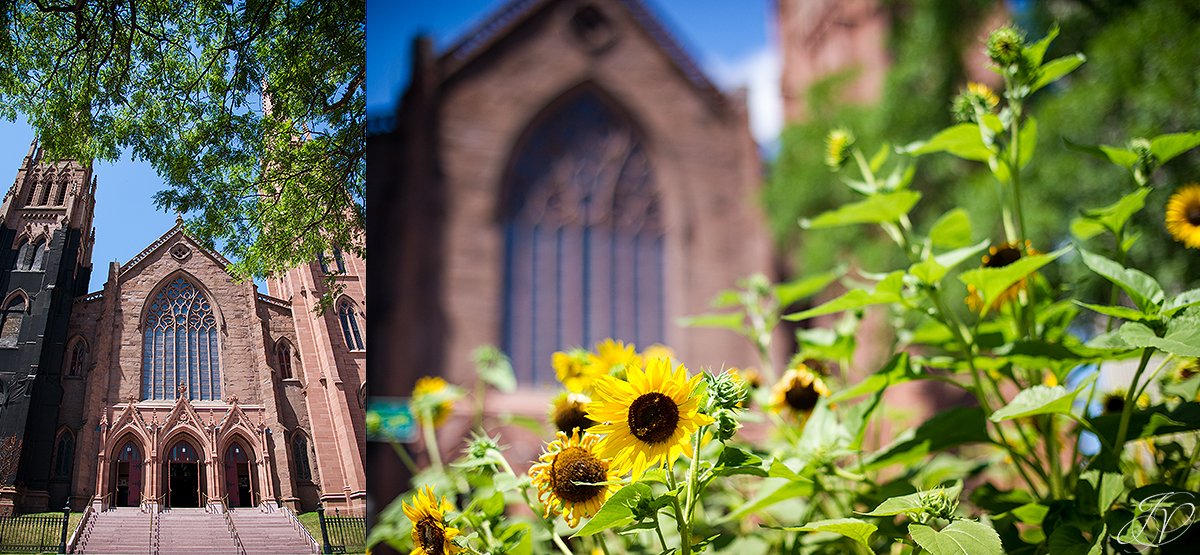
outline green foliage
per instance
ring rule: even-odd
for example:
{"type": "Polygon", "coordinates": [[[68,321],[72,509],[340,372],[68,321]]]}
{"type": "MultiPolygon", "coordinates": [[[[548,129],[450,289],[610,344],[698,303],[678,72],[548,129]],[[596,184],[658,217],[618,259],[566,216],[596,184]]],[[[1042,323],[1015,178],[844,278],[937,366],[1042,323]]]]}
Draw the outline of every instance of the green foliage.
{"type": "Polygon", "coordinates": [[[37,131],[42,145],[55,158],[114,160],[124,151],[149,162],[168,186],[154,197],[159,208],[189,214],[188,230],[210,245],[217,245],[234,260],[232,271],[245,278],[276,274],[336,249],[365,256],[364,228],[365,210],[365,9],[363,3],[314,0],[279,2],[192,0],[105,0],[73,3],[9,2],[0,7],[0,117],[12,119],[21,113],[37,131]]]}

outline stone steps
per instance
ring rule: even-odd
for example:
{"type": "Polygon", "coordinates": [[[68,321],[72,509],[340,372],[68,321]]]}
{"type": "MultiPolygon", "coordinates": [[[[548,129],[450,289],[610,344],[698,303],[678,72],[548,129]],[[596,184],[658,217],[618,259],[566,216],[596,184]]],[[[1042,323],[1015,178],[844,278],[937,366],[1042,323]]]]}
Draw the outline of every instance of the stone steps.
{"type": "Polygon", "coordinates": [[[223,516],[218,513],[209,513],[201,509],[172,509],[158,514],[159,534],[159,554],[167,555],[237,554],[238,549],[223,516]]]}
{"type": "Polygon", "coordinates": [[[313,551],[305,535],[296,529],[289,516],[281,512],[264,513],[255,508],[242,508],[231,511],[232,518],[247,555],[287,554],[292,555],[309,554],[313,551]]]}
{"type": "Polygon", "coordinates": [[[119,508],[94,514],[96,519],[90,535],[79,553],[113,555],[117,554],[150,553],[151,515],[136,508],[119,508]]]}

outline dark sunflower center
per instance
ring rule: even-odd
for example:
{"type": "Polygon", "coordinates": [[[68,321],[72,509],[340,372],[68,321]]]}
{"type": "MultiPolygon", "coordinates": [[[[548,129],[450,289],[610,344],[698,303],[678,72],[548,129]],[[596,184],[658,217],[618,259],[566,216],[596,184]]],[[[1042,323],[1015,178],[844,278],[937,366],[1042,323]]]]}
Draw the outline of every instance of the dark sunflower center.
{"type": "Polygon", "coordinates": [[[814,409],[821,396],[814,387],[815,382],[805,385],[800,385],[797,381],[785,394],[785,398],[788,405],[797,412],[808,412],[814,409]]]}
{"type": "Polygon", "coordinates": [[[1022,258],[1021,250],[1011,245],[1004,245],[998,249],[995,254],[990,255],[984,266],[990,268],[998,268],[1007,266],[1022,258]]]}
{"type": "Polygon", "coordinates": [[[443,555],[443,551],[445,534],[440,522],[432,518],[427,517],[423,519],[416,524],[420,546],[428,555],[443,555]]]}
{"type": "Polygon", "coordinates": [[[555,413],[554,418],[555,426],[560,430],[569,434],[576,428],[579,428],[581,432],[586,430],[596,423],[588,418],[583,406],[579,403],[571,403],[555,413]]]}
{"type": "Polygon", "coordinates": [[[606,469],[604,464],[588,451],[579,447],[567,447],[556,456],[551,466],[551,484],[555,494],[562,500],[574,503],[581,503],[594,498],[603,492],[605,485],[584,485],[588,484],[599,484],[606,480],[606,469]]]}
{"type": "Polygon", "coordinates": [[[1186,209],[1186,214],[1185,212],[1186,219],[1190,225],[1200,227],[1200,204],[1191,204],[1186,209]]]}
{"type": "Polygon", "coordinates": [[[1124,397],[1117,395],[1110,395],[1105,398],[1104,405],[1104,413],[1119,413],[1123,411],[1125,403],[1124,397]]]}
{"type": "Polygon", "coordinates": [[[679,410],[677,404],[670,398],[660,392],[650,392],[640,396],[630,405],[627,420],[632,434],[641,441],[648,443],[660,443],[670,438],[674,433],[679,422],[679,410]]]}

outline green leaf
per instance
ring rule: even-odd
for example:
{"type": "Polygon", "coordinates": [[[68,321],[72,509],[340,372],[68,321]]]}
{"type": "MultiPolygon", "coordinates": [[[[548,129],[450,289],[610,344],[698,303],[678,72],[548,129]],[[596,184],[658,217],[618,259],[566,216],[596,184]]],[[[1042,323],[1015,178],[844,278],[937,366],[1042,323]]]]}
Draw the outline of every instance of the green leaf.
{"type": "Polygon", "coordinates": [[[995,153],[983,143],[978,125],[970,123],[962,123],[945,129],[938,133],[928,141],[912,143],[902,148],[902,152],[917,155],[939,152],[948,152],[963,159],[978,161],[986,161],[995,153]]]}
{"type": "Polygon", "coordinates": [[[884,367],[852,387],[839,391],[830,397],[829,401],[833,403],[839,403],[859,396],[876,393],[884,390],[889,386],[918,379],[921,375],[919,368],[912,364],[909,354],[901,351],[893,356],[884,367]]]}
{"type": "Polygon", "coordinates": [[[927,258],[912,265],[908,273],[922,282],[930,285],[937,284],[947,273],[948,269],[940,264],[933,258],[927,258]]]}
{"type": "Polygon", "coordinates": [[[833,271],[824,273],[779,284],[775,286],[775,295],[780,307],[785,308],[799,301],[822,291],[845,272],[841,268],[833,271]]]}
{"type": "Polygon", "coordinates": [[[863,289],[854,289],[817,307],[804,311],[783,316],[783,319],[791,321],[801,321],[817,316],[845,311],[873,305],[899,302],[901,298],[900,291],[903,285],[904,271],[898,271],[890,273],[870,291],[863,289]]]}
{"type": "Polygon", "coordinates": [[[1160,337],[1149,327],[1141,323],[1129,322],[1122,325],[1119,331],[1121,338],[1131,345],[1138,347],[1153,347],[1166,352],[1186,357],[1200,357],[1200,327],[1192,325],[1177,325],[1173,327],[1169,326],[1166,334],[1160,337]]]}
{"type": "Polygon", "coordinates": [[[753,475],[767,478],[768,472],[762,468],[762,459],[752,453],[730,445],[725,445],[714,469],[714,474],[720,476],[743,475],[753,475]]]}
{"type": "MultiPolygon", "coordinates": [[[[1171,410],[1166,405],[1157,405],[1144,410],[1135,410],[1131,413],[1126,442],[1154,436],[1187,432],[1200,429],[1200,403],[1194,402],[1195,397],[1190,397],[1171,410]]],[[[1115,443],[1121,417],[1120,413],[1098,415],[1090,420],[1092,425],[1109,444],[1115,443]]]]}
{"type": "Polygon", "coordinates": [[[1069,246],[1050,253],[1023,257],[1015,262],[1003,267],[995,268],[980,268],[964,272],[958,277],[961,281],[969,286],[973,285],[982,298],[985,309],[1004,291],[1016,283],[1059,257],[1070,249],[1069,246]]]}
{"type": "Polygon", "coordinates": [[[1058,25],[1054,24],[1050,29],[1045,37],[1027,47],[1025,51],[1028,59],[1032,67],[1037,67],[1041,66],[1046,51],[1049,45],[1058,35],[1060,30],[1058,25]]]}
{"type": "Polygon", "coordinates": [[[1172,298],[1165,303],[1162,310],[1163,315],[1169,317],[1181,310],[1188,307],[1200,304],[1200,289],[1192,289],[1179,294],[1172,298]]]}
{"type": "Polygon", "coordinates": [[[1140,188],[1136,191],[1126,195],[1116,202],[1101,208],[1083,211],[1081,216],[1076,218],[1072,222],[1072,233],[1082,240],[1086,240],[1105,230],[1116,235],[1120,233],[1129,219],[1144,207],[1145,199],[1150,192],[1150,188],[1140,188]]]}
{"type": "Polygon", "coordinates": [[[994,412],[990,418],[993,422],[1000,422],[1006,420],[1043,414],[1069,414],[1076,396],[1091,384],[1097,378],[1094,373],[1090,378],[1081,381],[1074,390],[1068,390],[1062,386],[1049,387],[1040,385],[1036,385],[1017,394],[1008,404],[994,412]]]}
{"type": "Polygon", "coordinates": [[[944,249],[964,247],[970,243],[972,236],[972,228],[970,219],[965,209],[961,208],[956,208],[940,216],[928,233],[933,247],[944,249]]]}
{"type": "Polygon", "coordinates": [[[1105,145],[1099,145],[1097,148],[1112,162],[1117,165],[1130,169],[1137,161],[1137,154],[1130,150],[1122,148],[1105,145]]]}
{"type": "Polygon", "coordinates": [[[1051,61],[1040,67],[1037,71],[1037,76],[1030,88],[1030,93],[1034,92],[1060,79],[1076,69],[1086,61],[1086,57],[1081,54],[1078,53],[1070,55],[1064,56],[1051,61]]]}
{"type": "Polygon", "coordinates": [[[952,269],[960,264],[964,261],[974,257],[986,249],[990,243],[989,239],[985,239],[977,244],[949,251],[935,256],[934,258],[938,264],[948,269],[952,269]]]}
{"type": "Polygon", "coordinates": [[[871,159],[869,163],[869,166],[872,172],[879,172],[885,162],[887,161],[891,148],[889,144],[885,142],[880,147],[876,153],[871,159]]]}
{"type": "Polygon", "coordinates": [[[1037,121],[1034,117],[1029,117],[1019,133],[1020,149],[1018,160],[1018,166],[1023,169],[1031,159],[1036,149],[1037,138],[1038,130],[1037,121]]]}
{"type": "Polygon", "coordinates": [[[653,497],[652,488],[643,482],[637,482],[625,486],[612,495],[582,529],[575,533],[572,537],[590,536],[608,529],[624,526],[633,523],[635,518],[629,505],[637,503],[639,499],[653,497]]]}
{"type": "Polygon", "coordinates": [[[1195,131],[1191,132],[1179,133],[1161,135],[1156,137],[1151,140],[1150,150],[1154,155],[1160,165],[1163,164],[1177,156],[1200,145],[1200,131],[1195,131]]]}
{"type": "Polygon", "coordinates": [[[872,195],[861,201],[847,204],[809,220],[801,219],[800,226],[807,229],[820,229],[859,224],[874,224],[898,221],[900,217],[908,213],[921,197],[919,192],[908,190],[904,190],[872,195]]]}
{"type": "Polygon", "coordinates": [[[1116,262],[1094,253],[1081,249],[1080,253],[1084,264],[1095,272],[1124,290],[1139,308],[1147,314],[1153,315],[1158,312],[1158,308],[1163,302],[1165,296],[1161,287],[1152,277],[1137,269],[1125,268],[1116,262]]]}
{"type": "Polygon", "coordinates": [[[841,535],[861,544],[866,547],[870,547],[869,542],[871,535],[879,528],[875,525],[855,518],[838,518],[826,520],[814,521],[799,527],[783,527],[778,529],[789,531],[820,532],[827,532],[841,535]]]}
{"type": "Polygon", "coordinates": [[[969,443],[984,443],[990,441],[984,414],[980,407],[957,407],[939,412],[916,428],[910,428],[899,434],[892,443],[864,459],[865,470],[871,470],[895,464],[907,464],[920,460],[931,453],[969,443]]]}
{"type": "Polygon", "coordinates": [[[909,532],[915,542],[933,555],[1004,555],[1002,544],[998,533],[990,526],[971,520],[957,520],[939,531],[925,525],[913,524],[909,525],[909,532]]]}
{"type": "Polygon", "coordinates": [[[1082,302],[1075,300],[1075,304],[1083,307],[1098,313],[1129,321],[1142,321],[1152,318],[1139,311],[1123,306],[1098,305],[1082,302]]]}
{"type": "Polygon", "coordinates": [[[711,313],[679,318],[677,321],[680,326],[684,327],[715,328],[728,329],[740,332],[743,328],[744,315],[738,311],[732,313],[711,313]]]}
{"type": "Polygon", "coordinates": [[[762,481],[760,487],[755,496],[738,508],[719,520],[719,522],[726,522],[740,519],[748,515],[757,513],[767,508],[782,502],[792,500],[798,497],[811,495],[813,491],[812,481],[797,481],[773,478],[769,478],[762,481]]]}

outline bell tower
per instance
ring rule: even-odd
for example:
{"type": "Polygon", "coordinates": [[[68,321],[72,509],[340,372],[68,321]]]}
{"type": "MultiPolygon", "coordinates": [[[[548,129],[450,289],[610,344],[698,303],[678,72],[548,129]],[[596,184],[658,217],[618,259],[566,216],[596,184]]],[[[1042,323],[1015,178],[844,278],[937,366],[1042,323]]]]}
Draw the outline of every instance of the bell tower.
{"type": "Polygon", "coordinates": [[[48,491],[59,404],[80,401],[64,399],[60,378],[63,368],[69,321],[74,298],[86,294],[92,267],[94,193],[96,186],[90,162],[49,160],[35,138],[17,173],[16,179],[0,204],[0,321],[0,514],[53,510],[48,491]]]}

